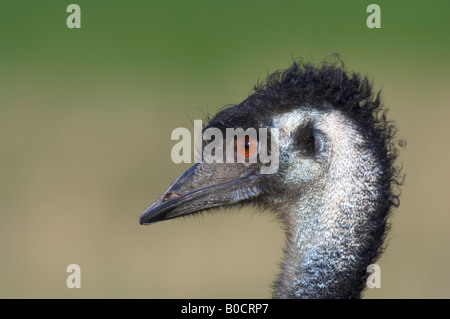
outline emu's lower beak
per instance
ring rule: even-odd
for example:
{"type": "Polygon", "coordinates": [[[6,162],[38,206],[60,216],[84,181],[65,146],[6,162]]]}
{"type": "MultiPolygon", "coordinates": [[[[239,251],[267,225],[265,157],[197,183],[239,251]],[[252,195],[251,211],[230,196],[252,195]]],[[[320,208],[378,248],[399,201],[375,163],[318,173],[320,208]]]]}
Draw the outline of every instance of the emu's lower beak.
{"type": "Polygon", "coordinates": [[[213,207],[231,205],[258,196],[260,193],[256,182],[261,175],[257,172],[253,171],[243,164],[211,164],[201,163],[193,166],[173,182],[162,196],[142,213],[140,217],[140,224],[148,225],[160,221],[176,218],[185,215],[201,211],[213,207]]]}

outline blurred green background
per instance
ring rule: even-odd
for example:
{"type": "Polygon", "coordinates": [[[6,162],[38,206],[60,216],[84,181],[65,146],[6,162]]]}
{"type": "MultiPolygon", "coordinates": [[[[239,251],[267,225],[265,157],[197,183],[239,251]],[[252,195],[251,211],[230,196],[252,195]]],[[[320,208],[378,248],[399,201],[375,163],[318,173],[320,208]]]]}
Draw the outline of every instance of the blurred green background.
{"type": "Polygon", "coordinates": [[[75,1],[81,8],[81,29],[68,29],[66,7],[74,1],[3,0],[0,8],[0,298],[266,298],[271,296],[270,286],[278,272],[284,240],[281,228],[269,214],[252,211],[227,211],[160,223],[145,227],[138,224],[139,214],[162,194],[171,181],[190,165],[175,165],[170,158],[172,129],[179,127],[192,128],[191,120],[204,118],[204,112],[214,113],[223,105],[240,102],[247,97],[255,83],[274,70],[288,67],[294,57],[316,62],[338,52],[348,68],[369,75],[383,92],[384,102],[399,127],[399,138],[407,139],[407,147],[400,153],[407,179],[402,189],[401,206],[394,212],[388,249],[379,262],[382,272],[381,288],[368,290],[365,298],[450,298],[450,195],[450,155],[448,139],[450,135],[450,86],[449,1],[375,1],[381,8],[382,29],[368,29],[366,7],[373,1],[103,1],[95,0],[75,1]],[[81,289],[68,289],[66,267],[73,262],[81,266],[81,289]]]}

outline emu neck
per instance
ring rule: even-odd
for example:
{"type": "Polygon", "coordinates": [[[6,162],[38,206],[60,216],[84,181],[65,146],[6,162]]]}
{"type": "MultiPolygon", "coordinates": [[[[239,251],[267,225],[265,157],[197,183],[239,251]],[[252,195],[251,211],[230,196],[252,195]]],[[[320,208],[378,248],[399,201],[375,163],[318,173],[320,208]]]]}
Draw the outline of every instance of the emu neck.
{"type": "Polygon", "coordinates": [[[384,201],[381,182],[382,174],[380,167],[369,148],[362,148],[349,143],[334,148],[337,150],[331,160],[327,175],[321,181],[317,181],[293,203],[284,205],[282,214],[287,230],[287,246],[281,275],[275,286],[275,298],[359,298],[365,287],[368,267],[378,256],[385,234],[387,211],[382,211],[380,204],[384,201]]]}
{"type": "MultiPolygon", "coordinates": [[[[319,212],[315,218],[309,207],[300,207],[297,211],[289,213],[289,218],[298,220],[288,226],[287,244],[283,266],[283,271],[276,285],[275,298],[359,298],[365,283],[366,269],[370,262],[370,250],[374,248],[370,238],[359,231],[368,227],[367,225],[350,223],[337,219],[330,219],[319,212]],[[309,219],[307,223],[299,216],[303,214],[309,219]]],[[[337,213],[345,216],[353,213],[345,208],[337,213]]]]}

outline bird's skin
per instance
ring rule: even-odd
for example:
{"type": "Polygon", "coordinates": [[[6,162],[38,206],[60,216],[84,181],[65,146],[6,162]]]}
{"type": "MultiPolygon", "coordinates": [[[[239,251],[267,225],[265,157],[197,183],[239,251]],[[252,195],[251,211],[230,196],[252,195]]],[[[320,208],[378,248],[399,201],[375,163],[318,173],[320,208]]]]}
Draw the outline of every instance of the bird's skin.
{"type": "Polygon", "coordinates": [[[170,185],[166,192],[140,216],[140,224],[149,224],[215,208],[252,204],[273,212],[280,219],[286,230],[286,248],[281,273],[274,285],[274,298],[360,298],[365,288],[368,266],[376,261],[384,249],[383,244],[389,227],[388,218],[393,208],[399,205],[398,189],[400,169],[395,166],[398,151],[394,138],[396,126],[386,119],[386,112],[381,105],[381,93],[374,94],[371,82],[360,74],[347,72],[342,63],[322,63],[317,65],[295,61],[288,69],[270,74],[264,83],[258,84],[251,95],[241,103],[225,108],[212,118],[204,130],[213,127],[225,132],[226,128],[265,128],[278,130],[279,167],[275,174],[260,174],[262,163],[199,163],[194,165],[170,185]]]}

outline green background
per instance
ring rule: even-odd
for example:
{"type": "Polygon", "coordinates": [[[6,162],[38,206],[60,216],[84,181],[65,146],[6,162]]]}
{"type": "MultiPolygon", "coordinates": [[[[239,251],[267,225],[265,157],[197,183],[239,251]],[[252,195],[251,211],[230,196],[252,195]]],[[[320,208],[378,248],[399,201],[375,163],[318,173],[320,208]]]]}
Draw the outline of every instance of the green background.
{"type": "Polygon", "coordinates": [[[318,63],[331,54],[338,53],[348,68],[368,75],[383,93],[384,102],[407,144],[400,157],[406,176],[399,209],[394,211],[388,249],[381,259],[381,289],[366,290],[366,298],[450,298],[450,211],[449,90],[450,86],[449,1],[375,1],[381,8],[381,29],[368,29],[366,23],[368,1],[101,1],[97,0],[75,1],[81,8],[81,29],[68,29],[66,8],[72,1],[3,0],[0,5],[0,298],[41,298],[265,298],[271,296],[270,286],[278,272],[285,240],[281,228],[268,213],[256,213],[252,210],[229,211],[170,221],[145,227],[138,224],[139,214],[162,194],[171,181],[190,165],[174,165],[170,157],[172,129],[179,127],[192,128],[192,119],[204,119],[204,113],[214,113],[223,105],[240,102],[247,97],[255,83],[274,70],[288,67],[295,57],[318,63]],[[81,289],[68,289],[66,267],[73,262],[81,266],[81,289]]]}

